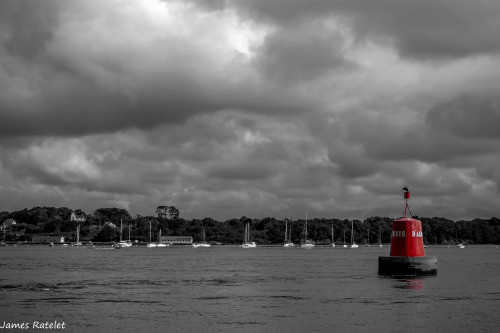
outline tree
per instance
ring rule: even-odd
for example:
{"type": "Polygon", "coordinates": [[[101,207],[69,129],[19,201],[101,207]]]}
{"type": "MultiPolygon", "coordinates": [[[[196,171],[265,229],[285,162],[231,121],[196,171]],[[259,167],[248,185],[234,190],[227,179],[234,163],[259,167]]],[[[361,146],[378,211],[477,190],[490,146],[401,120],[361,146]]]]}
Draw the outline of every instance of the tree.
{"type": "Polygon", "coordinates": [[[171,206],[170,205],[169,210],[170,219],[175,219],[179,218],[180,214],[179,210],[173,206],[171,206]]]}
{"type": "Polygon", "coordinates": [[[125,209],[113,208],[99,208],[101,209],[97,209],[94,213],[94,217],[102,222],[111,222],[115,224],[115,225],[119,225],[119,224],[121,220],[125,221],[129,221],[132,219],[130,215],[125,209]]]}
{"type": "Polygon", "coordinates": [[[158,206],[156,209],[156,214],[157,214],[159,218],[163,218],[165,219],[169,218],[171,219],[175,219],[179,218],[180,214],[179,210],[176,207],[172,206],[165,206],[161,205],[163,206],[158,206]]]}
{"type": "Polygon", "coordinates": [[[167,218],[168,212],[170,207],[168,206],[158,206],[156,209],[156,214],[157,214],[159,218],[167,218]]]}
{"type": "Polygon", "coordinates": [[[94,239],[94,241],[103,242],[107,242],[117,240],[119,236],[119,232],[113,228],[109,226],[104,226],[94,239]]]}

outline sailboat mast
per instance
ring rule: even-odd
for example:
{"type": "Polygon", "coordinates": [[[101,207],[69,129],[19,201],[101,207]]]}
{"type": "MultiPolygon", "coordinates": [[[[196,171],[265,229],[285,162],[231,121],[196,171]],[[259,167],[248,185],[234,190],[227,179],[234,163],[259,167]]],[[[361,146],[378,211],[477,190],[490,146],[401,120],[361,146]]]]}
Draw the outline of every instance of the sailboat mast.
{"type": "Polygon", "coordinates": [[[307,238],[307,212],[306,212],[305,227],[305,241],[307,238]]]}
{"type": "Polygon", "coordinates": [[[247,226],[247,231],[246,236],[247,234],[247,238],[246,242],[250,242],[251,239],[250,234],[250,230],[249,226],[250,224],[248,221],[246,228],[247,226]]]}
{"type": "Polygon", "coordinates": [[[353,221],[352,221],[351,236],[351,244],[353,244],[353,221]]]}
{"type": "Polygon", "coordinates": [[[245,222],[244,240],[244,243],[247,243],[248,241],[248,222],[245,222]]]}
{"type": "Polygon", "coordinates": [[[288,231],[287,224],[288,220],[285,220],[285,245],[287,242],[288,235],[288,231]]]}
{"type": "Polygon", "coordinates": [[[122,219],[120,219],[120,242],[122,242],[122,219]]]}

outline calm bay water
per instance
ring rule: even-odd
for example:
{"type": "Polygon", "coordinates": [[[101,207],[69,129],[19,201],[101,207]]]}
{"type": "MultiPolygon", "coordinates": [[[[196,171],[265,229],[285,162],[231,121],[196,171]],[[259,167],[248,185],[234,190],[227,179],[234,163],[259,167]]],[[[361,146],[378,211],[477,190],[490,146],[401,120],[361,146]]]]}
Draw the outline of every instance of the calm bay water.
{"type": "Polygon", "coordinates": [[[209,248],[176,247],[151,249],[144,246],[115,250],[108,247],[89,249],[82,247],[9,246],[0,249],[0,327],[7,323],[28,323],[32,332],[33,321],[65,323],[65,332],[236,332],[383,332],[428,332],[432,331],[497,332],[500,324],[500,249],[495,246],[469,246],[464,249],[453,247],[428,247],[425,254],[438,257],[438,276],[416,279],[396,279],[377,276],[378,256],[388,256],[390,247],[361,247],[357,249],[329,248],[302,249],[277,247],[245,249],[234,246],[213,246],[209,248]]]}

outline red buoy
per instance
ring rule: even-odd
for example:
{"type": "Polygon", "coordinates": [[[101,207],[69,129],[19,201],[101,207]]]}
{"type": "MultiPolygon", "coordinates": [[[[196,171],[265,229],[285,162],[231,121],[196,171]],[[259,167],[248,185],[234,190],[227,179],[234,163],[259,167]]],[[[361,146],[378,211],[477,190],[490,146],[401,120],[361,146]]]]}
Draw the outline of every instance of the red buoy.
{"type": "Polygon", "coordinates": [[[422,227],[421,221],[410,217],[406,217],[407,210],[411,214],[408,204],[408,200],[411,194],[406,186],[404,189],[404,198],[406,201],[404,216],[394,221],[393,220],[391,243],[390,257],[379,257],[379,275],[437,275],[437,257],[425,257],[422,227]]]}
{"type": "Polygon", "coordinates": [[[425,257],[421,221],[410,217],[403,217],[394,221],[393,220],[391,243],[391,247],[390,256],[413,257],[425,257]]]}

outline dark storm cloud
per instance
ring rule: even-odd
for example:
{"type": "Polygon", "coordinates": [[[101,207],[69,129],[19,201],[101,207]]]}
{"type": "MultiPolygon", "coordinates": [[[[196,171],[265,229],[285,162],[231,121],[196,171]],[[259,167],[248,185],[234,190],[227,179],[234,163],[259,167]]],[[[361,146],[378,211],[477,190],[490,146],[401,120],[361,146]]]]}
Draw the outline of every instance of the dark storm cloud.
{"type": "Polygon", "coordinates": [[[52,29],[57,23],[57,1],[48,0],[44,1],[16,0],[8,0],[0,2],[0,26],[2,30],[2,44],[9,53],[19,57],[28,58],[33,58],[39,56],[44,50],[46,44],[53,36],[52,29]]]}
{"type": "Polygon", "coordinates": [[[350,26],[355,37],[359,40],[384,37],[392,41],[402,56],[416,59],[449,58],[465,57],[479,54],[496,53],[500,50],[500,40],[497,36],[500,29],[500,3],[496,0],[475,1],[463,0],[426,0],[420,1],[402,0],[382,0],[378,1],[362,0],[314,0],[308,1],[294,0],[226,1],[227,4],[237,7],[255,20],[261,20],[289,28],[312,19],[334,17],[339,18],[350,26]]]}
{"type": "Polygon", "coordinates": [[[172,82],[160,81],[147,82],[148,89],[143,88],[133,100],[125,93],[108,93],[97,87],[91,82],[82,81],[78,78],[67,87],[43,92],[33,99],[20,101],[16,104],[0,103],[1,110],[0,136],[35,135],[76,136],[104,132],[111,132],[128,128],[152,128],[167,123],[179,123],[197,114],[229,109],[247,110],[255,112],[296,113],[308,104],[291,96],[284,95],[277,91],[274,96],[271,91],[259,91],[252,87],[232,87],[224,86],[214,87],[215,82],[203,84],[196,80],[169,76],[172,82]]]}
{"type": "Polygon", "coordinates": [[[342,50],[344,40],[337,31],[332,30],[317,23],[298,28],[288,28],[280,29],[268,35],[259,51],[259,55],[255,61],[263,73],[271,79],[287,84],[300,83],[318,78],[327,76],[336,69],[344,67],[349,67],[349,61],[343,57],[342,50]]]}
{"type": "Polygon", "coordinates": [[[230,180],[262,180],[267,179],[275,175],[277,171],[274,166],[269,163],[259,163],[251,162],[251,163],[244,161],[245,162],[222,163],[224,164],[217,165],[209,169],[206,176],[230,180]]]}
{"type": "MultiPolygon", "coordinates": [[[[170,123],[181,123],[194,116],[224,110],[241,110],[258,113],[293,114],[311,107],[311,102],[275,86],[261,82],[255,73],[237,73],[247,66],[237,53],[215,39],[209,40],[213,45],[191,42],[158,24],[157,36],[143,38],[125,30],[134,23],[139,30],[146,21],[132,15],[137,22],[127,22],[127,11],[113,23],[97,19],[100,8],[92,8],[91,3],[80,5],[76,2],[51,2],[44,5],[40,2],[5,2],[1,25],[6,31],[0,37],[0,87],[4,88],[0,94],[0,136],[79,136],[97,133],[115,132],[123,129],[134,128],[148,129],[170,123]],[[222,47],[227,47],[226,60],[218,58],[218,53],[222,47]],[[118,43],[107,43],[106,34],[114,35],[118,43]],[[75,25],[80,28],[69,38],[75,25]],[[28,26],[26,20],[32,20],[28,26]]],[[[214,34],[221,34],[218,29],[214,29],[214,34]]]]}
{"type": "Polygon", "coordinates": [[[414,192],[418,215],[472,217],[477,214],[495,215],[500,180],[498,147],[499,135],[494,126],[499,123],[498,73],[498,2],[490,0],[471,2],[463,0],[409,1],[310,0],[130,1],[8,1],[0,2],[0,108],[0,191],[6,211],[39,205],[70,206],[91,211],[100,207],[113,206],[131,209],[131,213],[149,214],[160,204],[173,205],[181,209],[183,217],[233,218],[245,215],[253,217],[276,216],[323,216],[364,218],[374,213],[387,216],[400,214],[400,189],[407,184],[414,192]]]}
{"type": "Polygon", "coordinates": [[[500,139],[500,133],[499,127],[500,123],[500,94],[492,95],[478,93],[473,94],[464,94],[451,101],[437,105],[430,110],[427,114],[427,123],[435,130],[441,130],[446,131],[456,137],[464,137],[482,139],[500,139]]]}
{"type": "Polygon", "coordinates": [[[476,118],[470,122],[471,129],[466,124],[458,131],[456,121],[462,124],[463,117],[459,113],[449,112],[449,122],[442,121],[442,114],[438,120],[430,119],[435,117],[433,108],[427,114],[426,120],[422,122],[410,122],[394,126],[390,121],[390,116],[380,115],[374,118],[370,113],[354,112],[341,116],[343,123],[347,125],[344,141],[350,143],[350,148],[341,146],[338,152],[332,147],[333,154],[339,156],[346,155],[350,157],[345,159],[340,158],[340,163],[351,176],[373,173],[379,171],[379,165],[369,159],[400,161],[417,160],[431,163],[449,161],[461,156],[475,156],[496,153],[498,142],[488,140],[481,130],[482,126],[486,128],[495,126],[495,122],[483,125],[482,121],[493,120],[492,116],[480,109],[476,109],[471,116],[476,118]],[[471,140],[466,131],[472,131],[475,123],[478,132],[475,140],[471,140]]]}

